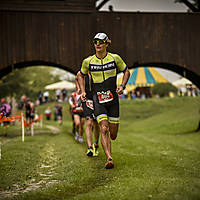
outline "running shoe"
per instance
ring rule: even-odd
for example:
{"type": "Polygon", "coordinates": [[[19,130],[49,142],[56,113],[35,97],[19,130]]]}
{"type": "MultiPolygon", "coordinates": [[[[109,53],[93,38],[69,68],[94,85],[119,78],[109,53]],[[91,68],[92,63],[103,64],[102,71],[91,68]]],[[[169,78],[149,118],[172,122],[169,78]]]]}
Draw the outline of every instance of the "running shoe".
{"type": "Polygon", "coordinates": [[[98,144],[93,144],[93,156],[98,156],[99,152],[98,151],[98,146],[99,148],[98,144]]]}
{"type": "Polygon", "coordinates": [[[94,156],[93,155],[93,148],[91,147],[89,147],[86,155],[90,157],[94,156]]]}
{"type": "Polygon", "coordinates": [[[112,158],[109,158],[106,164],[105,165],[106,170],[107,169],[111,169],[114,168],[114,164],[112,160],[112,158]]]}
{"type": "Polygon", "coordinates": [[[80,136],[78,139],[79,143],[83,143],[83,137],[80,136]]]}
{"type": "Polygon", "coordinates": [[[76,132],[75,139],[77,142],[79,139],[79,134],[80,133],[76,132]]]}

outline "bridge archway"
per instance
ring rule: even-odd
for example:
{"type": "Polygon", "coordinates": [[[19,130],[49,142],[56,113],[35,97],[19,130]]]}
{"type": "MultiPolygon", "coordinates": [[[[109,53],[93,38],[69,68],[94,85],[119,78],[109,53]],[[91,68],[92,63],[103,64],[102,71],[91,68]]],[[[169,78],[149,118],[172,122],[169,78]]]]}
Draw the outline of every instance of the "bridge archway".
{"type": "MultiPolygon", "coordinates": [[[[194,72],[188,69],[181,66],[175,64],[154,62],[148,62],[146,63],[134,63],[133,66],[128,67],[131,68],[142,67],[146,66],[155,67],[168,70],[176,73],[186,78],[199,88],[200,88],[200,76],[194,72]]],[[[71,73],[75,75],[75,72],[69,67],[62,65],[56,63],[39,60],[40,61],[32,61],[24,62],[13,64],[1,70],[0,71],[0,79],[12,72],[16,69],[21,69],[26,67],[41,66],[45,66],[58,68],[66,71],[71,73]]]]}
{"type": "Polygon", "coordinates": [[[69,67],[55,63],[51,62],[41,61],[43,60],[40,60],[36,61],[32,61],[22,62],[10,65],[5,68],[1,70],[0,71],[0,79],[12,72],[16,69],[20,69],[28,67],[33,67],[42,66],[53,67],[61,69],[71,73],[75,75],[75,72],[70,68],[72,67],[69,67]]]}

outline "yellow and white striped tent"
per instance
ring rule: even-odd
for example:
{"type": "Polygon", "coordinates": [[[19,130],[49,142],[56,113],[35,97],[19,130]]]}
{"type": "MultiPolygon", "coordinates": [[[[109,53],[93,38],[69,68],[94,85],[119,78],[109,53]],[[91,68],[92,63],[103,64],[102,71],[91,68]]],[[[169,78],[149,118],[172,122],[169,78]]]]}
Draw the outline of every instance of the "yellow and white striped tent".
{"type": "MultiPolygon", "coordinates": [[[[154,85],[156,83],[164,83],[169,82],[153,67],[140,67],[138,68],[130,69],[130,77],[129,79],[126,87],[127,91],[131,91],[135,89],[137,87],[150,87],[154,85]]],[[[117,77],[117,83],[119,86],[122,82],[122,75],[117,77]]]]}

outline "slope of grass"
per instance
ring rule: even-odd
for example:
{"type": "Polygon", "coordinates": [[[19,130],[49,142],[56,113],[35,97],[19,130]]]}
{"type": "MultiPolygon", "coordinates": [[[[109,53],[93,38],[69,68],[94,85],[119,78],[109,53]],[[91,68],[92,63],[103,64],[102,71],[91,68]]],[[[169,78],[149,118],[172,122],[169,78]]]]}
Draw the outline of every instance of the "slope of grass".
{"type": "MultiPolygon", "coordinates": [[[[81,199],[98,199],[124,199],[145,200],[149,199],[158,200],[195,200],[200,199],[200,132],[195,132],[200,119],[199,111],[200,107],[200,98],[179,98],[167,99],[127,100],[120,101],[121,109],[121,123],[117,140],[112,142],[112,149],[115,168],[111,170],[104,170],[105,156],[100,146],[100,156],[92,158],[88,158],[85,154],[87,148],[86,143],[78,144],[71,133],[71,119],[68,111],[68,105],[63,105],[65,112],[63,125],[59,126],[55,121],[44,121],[44,128],[37,127],[35,136],[31,138],[30,134],[25,137],[25,142],[21,143],[21,139],[17,133],[20,129],[16,127],[12,127],[9,134],[17,137],[1,137],[2,147],[2,158],[0,161],[0,199],[81,199]],[[45,128],[46,124],[56,127],[61,131],[58,135],[45,128]]],[[[40,112],[44,112],[45,104],[38,109],[40,112]]]]}

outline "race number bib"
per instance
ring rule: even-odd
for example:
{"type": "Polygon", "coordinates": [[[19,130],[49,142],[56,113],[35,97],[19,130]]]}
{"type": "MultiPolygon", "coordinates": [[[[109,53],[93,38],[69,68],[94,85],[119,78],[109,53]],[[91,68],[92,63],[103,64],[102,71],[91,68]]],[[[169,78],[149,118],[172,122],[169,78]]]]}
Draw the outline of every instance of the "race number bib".
{"type": "Polygon", "coordinates": [[[86,100],[86,106],[92,110],[94,110],[93,103],[93,101],[91,100],[86,100]]]}
{"type": "Polygon", "coordinates": [[[76,107],[75,110],[78,111],[82,111],[83,109],[81,105],[80,107],[76,107]]]}
{"type": "Polygon", "coordinates": [[[99,103],[104,103],[109,102],[113,100],[113,95],[109,89],[108,91],[104,92],[105,91],[99,92],[97,92],[97,96],[98,96],[99,103]]]}

